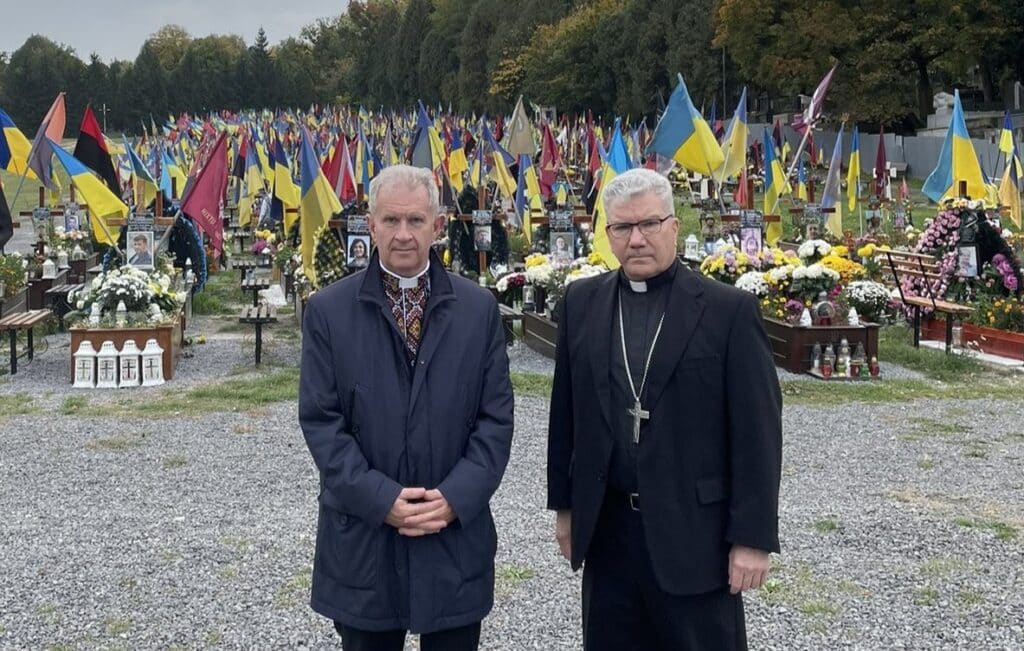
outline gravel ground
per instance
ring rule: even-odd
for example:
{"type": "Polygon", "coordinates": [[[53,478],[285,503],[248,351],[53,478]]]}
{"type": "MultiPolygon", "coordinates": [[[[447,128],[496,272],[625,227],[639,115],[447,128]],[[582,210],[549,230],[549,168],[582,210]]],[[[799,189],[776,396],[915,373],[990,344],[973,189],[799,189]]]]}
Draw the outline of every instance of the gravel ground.
{"type": "MultiPolygon", "coordinates": [[[[51,348],[11,381],[0,380],[0,396],[22,393],[34,396],[42,412],[0,419],[0,635],[0,648],[339,648],[333,629],[307,606],[315,527],[317,481],[290,403],[246,413],[210,414],[135,423],[61,415],[55,408],[71,391],[53,380],[68,369],[56,335],[51,348]]],[[[781,520],[783,549],[768,587],[746,599],[751,648],[802,649],[847,648],[1024,649],[1024,569],[1020,564],[1024,522],[1024,403],[980,400],[961,403],[923,401],[907,404],[786,407],[781,520]]],[[[559,557],[552,536],[552,516],[543,510],[546,399],[519,396],[513,455],[504,481],[492,504],[499,530],[497,606],[484,625],[483,650],[579,649],[579,579],[559,557]]],[[[212,382],[251,364],[252,343],[226,333],[212,338],[179,366],[180,375],[162,390],[84,392],[101,400],[127,394],[150,400],[185,386],[212,382]]],[[[510,350],[513,371],[550,372],[551,363],[518,345],[510,350]]],[[[295,360],[295,339],[283,337],[268,344],[268,354],[279,364],[295,360]]],[[[217,323],[199,321],[196,331],[211,331],[217,323]]]]}

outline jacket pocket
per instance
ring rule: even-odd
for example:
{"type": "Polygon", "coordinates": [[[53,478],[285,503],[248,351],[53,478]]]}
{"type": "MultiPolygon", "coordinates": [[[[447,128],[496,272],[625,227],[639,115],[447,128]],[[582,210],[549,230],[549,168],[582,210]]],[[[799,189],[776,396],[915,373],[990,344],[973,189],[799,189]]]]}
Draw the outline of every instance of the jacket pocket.
{"type": "Polygon", "coordinates": [[[380,552],[380,527],[367,525],[364,520],[326,508],[322,512],[327,519],[327,525],[322,533],[327,537],[322,548],[327,552],[323,561],[323,570],[344,585],[355,588],[369,588],[378,582],[378,556],[380,552]]]}
{"type": "Polygon", "coordinates": [[[711,504],[725,500],[727,496],[726,484],[724,479],[720,477],[713,478],[701,479],[696,481],[696,490],[698,502],[702,505],[706,505],[711,504]]]}

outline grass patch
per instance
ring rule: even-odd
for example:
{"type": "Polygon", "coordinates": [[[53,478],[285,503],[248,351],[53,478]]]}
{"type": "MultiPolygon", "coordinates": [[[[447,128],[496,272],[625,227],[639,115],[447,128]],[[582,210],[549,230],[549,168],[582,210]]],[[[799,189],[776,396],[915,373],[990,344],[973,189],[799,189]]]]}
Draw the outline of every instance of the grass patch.
{"type": "Polygon", "coordinates": [[[991,530],[994,534],[997,540],[1006,542],[1017,539],[1018,533],[1017,529],[1013,526],[1000,521],[990,520],[983,520],[975,518],[959,517],[954,520],[955,524],[965,528],[974,528],[991,530]]]}
{"type": "Polygon", "coordinates": [[[935,462],[930,456],[926,456],[918,460],[917,464],[920,469],[925,470],[932,470],[935,466],[935,462]]]}
{"type": "Polygon", "coordinates": [[[931,379],[947,382],[963,381],[969,376],[990,374],[988,368],[975,358],[968,355],[947,355],[944,351],[913,347],[913,329],[908,326],[889,326],[881,329],[879,335],[879,358],[919,372],[931,379]]]}
{"type": "Polygon", "coordinates": [[[305,569],[291,577],[279,588],[274,598],[274,607],[281,609],[285,609],[295,607],[303,599],[307,596],[311,585],[311,569],[305,569]]]}
{"type": "Polygon", "coordinates": [[[80,413],[89,403],[87,396],[69,396],[64,400],[60,409],[60,413],[64,415],[74,415],[80,413]]]}
{"type": "Polygon", "coordinates": [[[530,373],[511,373],[511,379],[514,392],[518,394],[546,398],[550,398],[553,380],[552,376],[544,374],[530,373]]]}
{"type": "Polygon", "coordinates": [[[132,622],[130,619],[123,617],[109,617],[104,620],[104,629],[107,635],[113,637],[123,635],[129,632],[132,627],[132,622]]]}
{"type": "Polygon", "coordinates": [[[31,414],[37,412],[38,408],[34,405],[31,397],[23,393],[12,395],[8,395],[0,396],[0,418],[21,415],[31,414]]]}
{"type": "Polygon", "coordinates": [[[232,270],[210,275],[202,291],[193,295],[193,315],[224,315],[237,313],[242,305],[251,300],[240,288],[239,275],[232,270]]]}
{"type": "Polygon", "coordinates": [[[932,558],[922,563],[919,569],[922,575],[935,578],[946,577],[950,575],[955,571],[959,570],[965,567],[965,563],[959,559],[949,558],[932,558]]]}
{"type": "Polygon", "coordinates": [[[272,371],[234,378],[193,388],[182,393],[163,391],[151,400],[143,401],[125,401],[107,405],[86,406],[82,408],[80,415],[94,417],[118,417],[163,418],[171,415],[228,412],[249,412],[273,403],[297,401],[299,367],[281,367],[272,371]]]}
{"type": "Polygon", "coordinates": [[[922,588],[915,590],[913,600],[916,605],[929,606],[936,604],[940,596],[939,592],[933,588],[922,588]]]}
{"type": "Polygon", "coordinates": [[[514,565],[505,565],[503,564],[496,567],[495,575],[496,593],[499,597],[506,597],[518,590],[521,585],[535,576],[536,572],[532,568],[514,565]]]}
{"type": "Polygon", "coordinates": [[[833,604],[829,602],[821,600],[810,600],[802,603],[798,606],[798,611],[806,615],[815,616],[833,616],[838,612],[838,608],[833,604]]]}
{"type": "Polygon", "coordinates": [[[876,404],[887,403],[900,403],[913,400],[929,399],[944,400],[971,400],[976,399],[1019,400],[1020,389],[1010,379],[993,375],[988,377],[982,382],[967,379],[963,382],[953,383],[943,383],[926,380],[888,380],[877,382],[838,383],[810,380],[783,380],[781,383],[786,405],[836,405],[855,402],[876,404]]]}
{"type": "Polygon", "coordinates": [[[238,577],[239,571],[237,567],[233,565],[228,565],[223,567],[218,570],[218,575],[222,578],[226,580],[232,580],[238,577]]]}
{"type": "Polygon", "coordinates": [[[972,444],[965,449],[962,455],[964,458],[983,459],[987,458],[988,455],[986,450],[981,446],[977,444],[972,444]]]}
{"type": "Polygon", "coordinates": [[[145,437],[132,434],[124,434],[94,439],[86,443],[86,447],[92,450],[119,451],[125,451],[136,448],[141,446],[145,437]]]}
{"type": "Polygon", "coordinates": [[[836,531],[839,529],[839,525],[838,521],[830,517],[821,519],[814,522],[814,529],[820,533],[831,533],[836,531]]]}
{"type": "Polygon", "coordinates": [[[969,605],[979,605],[985,602],[982,595],[974,591],[965,589],[960,592],[959,597],[962,604],[969,605]]]}
{"type": "Polygon", "coordinates": [[[928,435],[954,435],[971,432],[972,428],[967,425],[963,425],[953,422],[942,421],[930,418],[922,417],[916,417],[909,420],[914,426],[916,433],[928,435]]]}
{"type": "Polygon", "coordinates": [[[165,458],[162,463],[163,469],[174,469],[182,467],[187,464],[187,458],[183,455],[172,455],[172,456],[165,458]]]}

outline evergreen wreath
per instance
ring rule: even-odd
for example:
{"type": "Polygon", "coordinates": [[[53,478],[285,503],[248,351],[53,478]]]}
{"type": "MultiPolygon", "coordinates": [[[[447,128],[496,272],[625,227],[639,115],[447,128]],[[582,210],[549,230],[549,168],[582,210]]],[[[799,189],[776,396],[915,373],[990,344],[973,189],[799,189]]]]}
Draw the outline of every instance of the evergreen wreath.
{"type": "Polygon", "coordinates": [[[337,231],[325,224],[320,228],[315,238],[314,261],[313,260],[314,276],[312,282],[315,289],[321,289],[347,275],[346,254],[337,231]]]}

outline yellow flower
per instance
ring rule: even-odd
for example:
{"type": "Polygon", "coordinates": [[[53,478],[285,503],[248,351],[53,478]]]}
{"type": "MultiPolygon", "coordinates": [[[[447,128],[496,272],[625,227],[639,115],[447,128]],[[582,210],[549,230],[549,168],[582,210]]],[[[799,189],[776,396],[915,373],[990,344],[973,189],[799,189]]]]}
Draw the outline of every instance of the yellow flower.
{"type": "Polygon", "coordinates": [[[593,251],[589,255],[587,260],[588,264],[595,266],[604,264],[603,258],[601,256],[599,252],[593,251]]]}
{"type": "Polygon", "coordinates": [[[857,250],[858,257],[862,258],[868,258],[872,257],[875,253],[877,246],[873,243],[868,243],[857,250]]]}
{"type": "Polygon", "coordinates": [[[546,256],[537,252],[526,257],[525,262],[525,266],[528,268],[541,265],[547,262],[546,256]]]}
{"type": "Polygon", "coordinates": [[[443,263],[446,267],[451,265],[451,251],[447,248],[444,253],[443,259],[443,263]]]}
{"type": "Polygon", "coordinates": [[[847,247],[843,245],[838,245],[833,247],[831,253],[835,256],[842,258],[848,257],[849,251],[847,247]]]}

